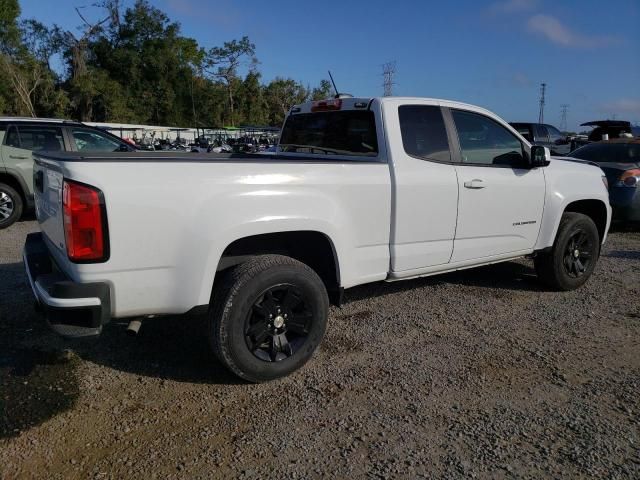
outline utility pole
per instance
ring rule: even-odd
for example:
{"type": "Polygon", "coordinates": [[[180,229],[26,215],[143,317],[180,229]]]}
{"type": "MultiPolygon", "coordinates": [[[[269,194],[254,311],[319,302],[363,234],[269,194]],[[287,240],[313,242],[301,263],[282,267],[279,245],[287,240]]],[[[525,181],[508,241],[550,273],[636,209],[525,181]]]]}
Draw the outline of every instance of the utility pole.
{"type": "Polygon", "coordinates": [[[567,115],[569,107],[569,105],[567,104],[562,104],[561,107],[561,116],[560,129],[562,132],[566,132],[568,127],[567,124],[567,115]]]}
{"type": "Polygon", "coordinates": [[[393,78],[396,72],[396,63],[397,62],[394,61],[383,64],[383,77],[384,95],[385,97],[393,95],[392,90],[394,83],[393,78]]]}
{"type": "Polygon", "coordinates": [[[539,123],[540,124],[544,123],[544,115],[545,95],[547,83],[541,83],[541,95],[540,100],[539,123]]]}

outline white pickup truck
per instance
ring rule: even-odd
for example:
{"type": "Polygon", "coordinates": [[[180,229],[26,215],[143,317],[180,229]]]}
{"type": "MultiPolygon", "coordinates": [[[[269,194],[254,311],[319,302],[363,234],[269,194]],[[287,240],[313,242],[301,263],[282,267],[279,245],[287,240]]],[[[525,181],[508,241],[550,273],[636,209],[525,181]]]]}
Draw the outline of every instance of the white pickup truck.
{"type": "Polygon", "coordinates": [[[80,152],[37,154],[34,178],[37,216],[42,232],[28,236],[23,257],[33,291],[51,326],[61,334],[75,336],[98,334],[110,318],[144,318],[193,312],[208,315],[207,337],[220,361],[240,377],[255,383],[283,376],[303,366],[323,339],[330,301],[339,305],[343,289],[370,282],[401,280],[532,256],[540,279],[553,289],[568,290],[581,286],[593,272],[611,217],[605,176],[599,168],[586,162],[552,158],[545,147],[533,147],[502,119],[482,108],[450,101],[419,98],[348,98],[305,103],[292,108],[285,122],[277,152],[269,155],[112,153],[87,155],[80,152]]]}

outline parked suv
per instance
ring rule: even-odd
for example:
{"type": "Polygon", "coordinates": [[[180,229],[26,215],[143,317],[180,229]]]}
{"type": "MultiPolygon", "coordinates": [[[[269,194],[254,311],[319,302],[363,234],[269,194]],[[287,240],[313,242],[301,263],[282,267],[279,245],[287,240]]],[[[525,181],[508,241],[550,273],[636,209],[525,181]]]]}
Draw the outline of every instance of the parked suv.
{"type": "Polygon", "coordinates": [[[518,122],[518,123],[511,122],[510,125],[514,128],[525,138],[534,145],[538,145],[550,148],[551,155],[564,156],[574,149],[567,136],[563,134],[555,127],[549,124],[527,123],[518,122]]]}
{"type": "Polygon", "coordinates": [[[6,228],[18,220],[24,211],[33,208],[33,165],[32,152],[47,151],[72,151],[93,152],[134,151],[134,147],[108,132],[76,122],[52,119],[0,117],[0,229],[6,228]]]}

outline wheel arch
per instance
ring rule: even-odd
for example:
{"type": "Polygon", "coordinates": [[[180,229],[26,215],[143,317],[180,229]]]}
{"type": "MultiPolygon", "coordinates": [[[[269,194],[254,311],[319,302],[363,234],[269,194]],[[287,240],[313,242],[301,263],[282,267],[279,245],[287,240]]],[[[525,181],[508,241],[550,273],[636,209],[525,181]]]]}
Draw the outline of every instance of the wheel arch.
{"type": "Polygon", "coordinates": [[[564,212],[571,212],[584,214],[593,220],[598,231],[600,241],[601,245],[605,238],[607,228],[608,214],[606,205],[601,200],[593,199],[584,199],[571,202],[565,207],[564,212]]]}
{"type": "Polygon", "coordinates": [[[325,285],[330,299],[333,304],[340,304],[342,294],[339,259],[335,244],[329,236],[322,232],[313,230],[297,230],[266,233],[247,236],[236,239],[227,245],[219,259],[214,278],[212,291],[223,276],[223,272],[253,256],[267,254],[279,254],[288,256],[300,261],[313,269],[319,276],[325,285]]]}

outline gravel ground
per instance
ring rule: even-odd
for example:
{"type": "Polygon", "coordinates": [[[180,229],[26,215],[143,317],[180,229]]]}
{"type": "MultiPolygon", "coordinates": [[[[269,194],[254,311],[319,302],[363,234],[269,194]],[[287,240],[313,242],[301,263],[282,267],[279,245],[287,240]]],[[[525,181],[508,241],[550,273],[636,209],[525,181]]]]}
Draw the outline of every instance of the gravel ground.
{"type": "Polygon", "coordinates": [[[515,262],[442,276],[392,284],[379,283],[349,290],[343,308],[332,308],[326,338],[311,363],[285,380],[259,385],[243,384],[227,373],[210,355],[196,320],[172,317],[145,322],[138,338],[126,337],[123,324],[111,324],[99,339],[66,342],[49,332],[32,309],[32,300],[19,259],[24,235],[38,227],[28,220],[0,233],[0,478],[292,478],[347,477],[530,478],[551,477],[640,478],[640,233],[632,231],[612,233],[591,282],[576,292],[562,293],[544,291],[537,283],[529,261],[515,262]]]}

